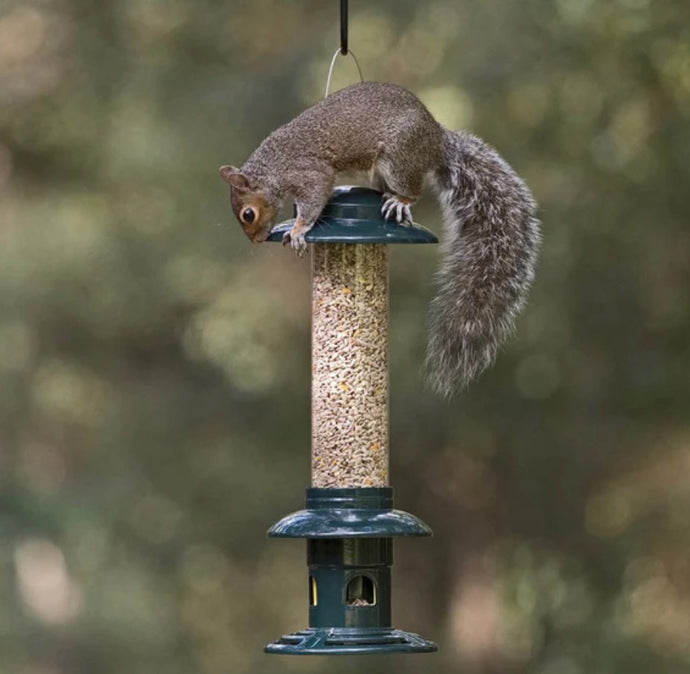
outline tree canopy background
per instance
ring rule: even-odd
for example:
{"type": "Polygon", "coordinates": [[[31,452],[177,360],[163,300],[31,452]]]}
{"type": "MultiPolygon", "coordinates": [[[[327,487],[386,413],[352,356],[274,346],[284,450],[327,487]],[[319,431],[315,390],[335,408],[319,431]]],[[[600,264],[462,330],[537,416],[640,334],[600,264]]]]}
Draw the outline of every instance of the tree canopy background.
{"type": "MultiPolygon", "coordinates": [[[[229,210],[227,189],[216,172],[221,163],[240,163],[270,131],[322,96],[329,59],[339,43],[336,1],[80,0],[4,0],[0,7],[0,666],[1,674],[170,674],[283,671],[402,671],[557,674],[680,674],[690,667],[690,189],[690,5],[686,0],[352,1],[350,41],[368,79],[393,80],[416,92],[442,123],[484,136],[527,179],[540,204],[545,239],[537,280],[517,333],[492,370],[457,400],[445,404],[424,391],[419,371],[424,349],[424,322],[438,253],[429,246],[391,251],[392,475],[398,505],[421,516],[436,531],[433,540],[398,543],[394,576],[394,623],[440,642],[439,655],[367,659],[273,658],[262,653],[264,643],[308,624],[304,544],[266,541],[264,531],[276,519],[302,505],[309,474],[309,265],[278,245],[250,246],[229,210]]],[[[415,209],[416,219],[439,231],[441,214],[431,198],[415,209]]],[[[357,79],[351,61],[338,62],[335,87],[357,79]]]]}

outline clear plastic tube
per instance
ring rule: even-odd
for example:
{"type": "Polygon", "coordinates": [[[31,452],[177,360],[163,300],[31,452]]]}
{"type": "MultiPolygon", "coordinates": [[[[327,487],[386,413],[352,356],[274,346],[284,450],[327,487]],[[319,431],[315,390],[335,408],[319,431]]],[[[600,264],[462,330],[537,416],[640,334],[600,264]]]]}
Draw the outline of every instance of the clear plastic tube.
{"type": "Polygon", "coordinates": [[[312,486],[321,488],[376,487],[387,486],[389,482],[389,429],[388,314],[388,253],[386,244],[323,244],[313,244],[312,257],[312,486]]]}

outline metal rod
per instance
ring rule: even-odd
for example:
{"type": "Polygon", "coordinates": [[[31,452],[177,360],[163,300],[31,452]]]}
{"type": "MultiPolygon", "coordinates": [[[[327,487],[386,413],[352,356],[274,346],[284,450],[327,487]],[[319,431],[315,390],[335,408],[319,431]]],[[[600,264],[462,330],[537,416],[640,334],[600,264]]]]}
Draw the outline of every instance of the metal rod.
{"type": "Polygon", "coordinates": [[[348,0],[341,0],[340,5],[340,40],[341,46],[340,51],[343,55],[347,55],[348,51],[348,0]]]}

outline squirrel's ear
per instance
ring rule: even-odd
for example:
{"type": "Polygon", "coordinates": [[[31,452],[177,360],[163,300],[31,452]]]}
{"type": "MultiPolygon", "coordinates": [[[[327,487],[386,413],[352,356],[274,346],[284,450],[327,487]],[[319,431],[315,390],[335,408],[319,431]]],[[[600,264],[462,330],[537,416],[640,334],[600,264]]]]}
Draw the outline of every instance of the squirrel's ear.
{"type": "Polygon", "coordinates": [[[222,179],[236,189],[241,191],[249,189],[249,184],[247,179],[238,168],[229,165],[225,165],[220,167],[219,171],[222,179]]]}

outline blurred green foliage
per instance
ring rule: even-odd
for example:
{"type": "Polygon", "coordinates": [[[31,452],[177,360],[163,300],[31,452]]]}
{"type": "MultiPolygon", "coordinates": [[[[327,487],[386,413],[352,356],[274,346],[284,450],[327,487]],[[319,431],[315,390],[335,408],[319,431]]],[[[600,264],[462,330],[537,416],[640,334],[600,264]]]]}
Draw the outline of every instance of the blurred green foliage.
{"type": "MultiPolygon", "coordinates": [[[[690,312],[690,6],[686,0],[357,1],[351,3],[350,42],[368,78],[395,81],[417,92],[443,124],[471,129],[495,145],[528,181],[541,204],[545,239],[537,282],[515,338],[492,371],[454,403],[442,403],[423,391],[419,373],[436,250],[399,248],[392,255],[392,467],[399,505],[420,515],[436,530],[434,540],[399,544],[395,570],[395,624],[440,641],[441,653],[423,658],[271,659],[260,652],[264,643],[307,624],[304,546],[264,540],[266,526],[302,503],[309,467],[309,269],[280,246],[250,246],[229,212],[226,188],[216,173],[220,163],[241,163],[265,135],[321,96],[338,33],[336,2],[259,0],[219,3],[206,0],[3,0],[0,9],[0,665],[1,674],[169,674],[282,671],[404,671],[557,674],[680,674],[690,667],[690,312]]],[[[416,219],[439,230],[439,211],[429,198],[416,210],[416,219]]],[[[336,69],[335,87],[355,79],[353,64],[342,60],[336,69]]]]}

